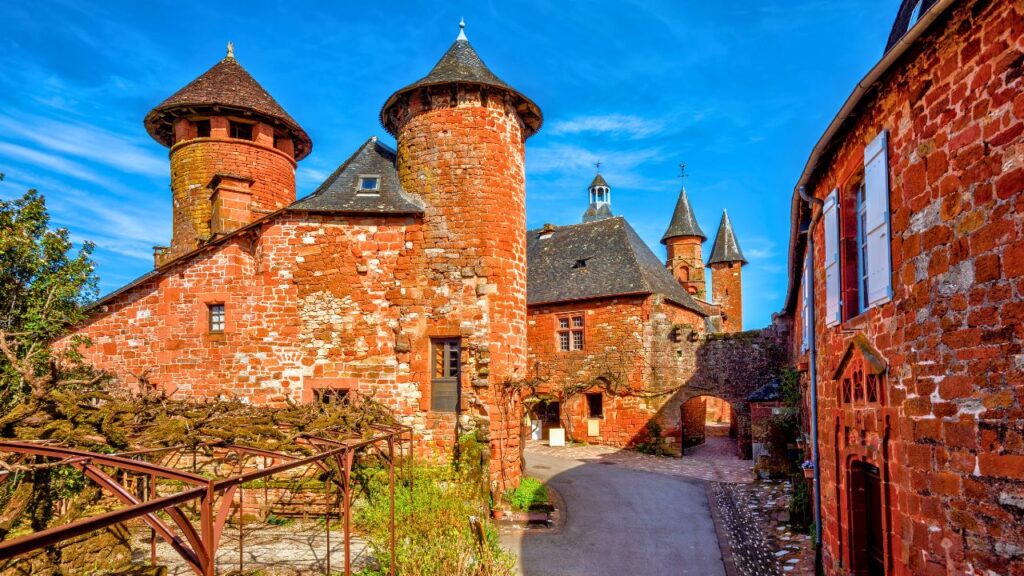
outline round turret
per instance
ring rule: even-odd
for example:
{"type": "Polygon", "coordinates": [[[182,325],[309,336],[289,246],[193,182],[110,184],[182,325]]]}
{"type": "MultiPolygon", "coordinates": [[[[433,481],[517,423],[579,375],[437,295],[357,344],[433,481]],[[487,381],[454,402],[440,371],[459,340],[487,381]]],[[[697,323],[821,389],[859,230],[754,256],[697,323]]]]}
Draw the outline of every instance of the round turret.
{"type": "Polygon", "coordinates": [[[159,265],[189,251],[218,236],[229,233],[265,214],[295,202],[295,163],[310,153],[312,144],[304,130],[234,58],[233,48],[229,43],[227,56],[200,76],[150,111],[143,122],[153,139],[170,148],[171,184],[173,199],[172,241],[170,248],[158,248],[155,264],[159,265]]]}

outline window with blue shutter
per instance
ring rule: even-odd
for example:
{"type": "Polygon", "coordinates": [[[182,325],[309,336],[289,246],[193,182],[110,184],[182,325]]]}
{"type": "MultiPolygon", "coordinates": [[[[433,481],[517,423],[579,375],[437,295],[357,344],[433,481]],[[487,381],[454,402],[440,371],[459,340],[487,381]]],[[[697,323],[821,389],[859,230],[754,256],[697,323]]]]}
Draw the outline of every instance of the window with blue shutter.
{"type": "Polygon", "coordinates": [[[887,132],[883,131],[865,148],[864,159],[865,170],[864,181],[864,218],[863,231],[865,243],[866,260],[863,264],[865,273],[866,296],[863,300],[868,308],[889,301],[892,297],[890,238],[890,215],[887,146],[887,132]]]}
{"type": "Polygon", "coordinates": [[[825,237],[824,247],[826,307],[825,314],[825,326],[834,326],[840,323],[841,317],[840,291],[839,222],[838,190],[833,190],[825,200],[823,208],[824,231],[825,237]]]}
{"type": "Polygon", "coordinates": [[[802,331],[801,352],[809,350],[810,344],[810,306],[812,305],[811,290],[811,280],[812,260],[811,255],[809,251],[804,260],[804,265],[801,283],[801,321],[802,331]]]}

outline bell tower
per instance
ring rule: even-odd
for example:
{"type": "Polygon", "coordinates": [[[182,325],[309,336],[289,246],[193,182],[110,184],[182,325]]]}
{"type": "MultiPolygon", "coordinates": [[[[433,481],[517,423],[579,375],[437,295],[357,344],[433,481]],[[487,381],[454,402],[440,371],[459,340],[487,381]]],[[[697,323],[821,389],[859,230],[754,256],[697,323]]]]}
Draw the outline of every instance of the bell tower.
{"type": "Polygon", "coordinates": [[[601,163],[599,161],[596,165],[598,171],[593,180],[588,188],[589,198],[589,202],[588,207],[583,216],[582,221],[585,223],[605,219],[613,216],[611,209],[611,189],[599,171],[601,163]]]}
{"type": "Polygon", "coordinates": [[[711,255],[707,265],[712,269],[712,282],[713,302],[720,305],[723,319],[723,331],[728,332],[738,332],[743,330],[742,313],[742,268],[747,262],[742,253],[727,212],[723,210],[723,215],[716,236],[711,255]]]}
{"type": "MultiPolygon", "coordinates": [[[[427,356],[432,337],[459,337],[463,360],[460,395],[465,410],[473,409],[487,422],[491,455],[491,489],[500,491],[517,484],[521,474],[519,425],[523,414],[519,397],[503,392],[507,380],[526,377],[526,234],[524,142],[542,126],[540,107],[492,73],[469,43],[462,22],[457,39],[426,76],[389,96],[380,113],[381,124],[397,139],[397,166],[402,186],[425,202],[421,248],[429,275],[423,286],[425,310],[417,313],[425,325],[422,334],[417,335],[412,370],[422,391],[428,398],[432,384],[427,356]]],[[[458,428],[462,421],[451,422],[449,415],[431,413],[426,426],[458,428]]],[[[461,410],[453,418],[464,418],[461,410]]]]}
{"type": "Polygon", "coordinates": [[[690,294],[701,300],[706,300],[706,285],[702,252],[702,245],[706,237],[696,220],[684,186],[681,190],[669,225],[661,241],[667,248],[667,266],[674,276],[690,294]]]}
{"type": "Polygon", "coordinates": [[[295,174],[296,163],[311,152],[312,142],[303,129],[235,59],[233,45],[228,43],[227,55],[218,63],[149,112],[144,121],[146,129],[154,139],[170,149],[171,183],[173,202],[172,240],[169,247],[155,247],[154,264],[158,266],[192,250],[217,237],[234,231],[263,215],[293,203],[296,197],[295,174]]]}

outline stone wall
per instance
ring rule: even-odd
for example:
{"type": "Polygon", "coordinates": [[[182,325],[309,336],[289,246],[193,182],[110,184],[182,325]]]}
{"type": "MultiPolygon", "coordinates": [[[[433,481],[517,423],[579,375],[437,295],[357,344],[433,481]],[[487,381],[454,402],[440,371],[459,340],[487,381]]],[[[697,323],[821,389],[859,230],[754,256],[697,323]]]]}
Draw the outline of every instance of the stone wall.
{"type": "Polygon", "coordinates": [[[1024,574],[1024,531],[1016,529],[1024,515],[1024,276],[1024,7],[1018,2],[959,1],[886,75],[840,134],[811,180],[810,192],[822,199],[836,187],[845,193],[863,170],[863,147],[882,130],[888,130],[893,299],[831,328],[824,327],[823,226],[814,228],[819,397],[824,562],[828,574],[847,574],[852,567],[851,508],[859,501],[850,483],[852,462],[865,462],[881,469],[886,562],[894,574],[1024,574]],[[881,386],[877,400],[857,395],[858,366],[881,386]],[[854,379],[853,399],[847,402],[843,383],[854,379]]]}
{"type": "Polygon", "coordinates": [[[742,264],[738,262],[722,262],[711,264],[712,288],[712,301],[719,305],[722,318],[722,329],[726,332],[737,332],[743,330],[742,309],[742,264]]]}
{"type": "MultiPolygon", "coordinates": [[[[529,311],[530,365],[533,377],[542,382],[541,393],[593,381],[595,391],[609,388],[602,378],[604,371],[624,383],[625,393],[619,395],[605,394],[605,413],[598,436],[583,439],[619,446],[629,446],[645,438],[644,430],[649,422],[657,422],[670,443],[679,442],[681,431],[681,407],[687,400],[699,396],[712,396],[729,403],[738,433],[740,451],[749,457],[750,424],[746,401],[748,395],[775,377],[788,362],[788,324],[781,323],[766,329],[728,334],[704,334],[705,319],[692,312],[665,301],[659,296],[625,297],[530,307],[529,311]],[[586,317],[586,349],[581,352],[556,352],[556,324],[558,315],[581,311],[586,317]]],[[[585,398],[579,394],[563,406],[563,420],[575,431],[587,431],[585,398]]]]}

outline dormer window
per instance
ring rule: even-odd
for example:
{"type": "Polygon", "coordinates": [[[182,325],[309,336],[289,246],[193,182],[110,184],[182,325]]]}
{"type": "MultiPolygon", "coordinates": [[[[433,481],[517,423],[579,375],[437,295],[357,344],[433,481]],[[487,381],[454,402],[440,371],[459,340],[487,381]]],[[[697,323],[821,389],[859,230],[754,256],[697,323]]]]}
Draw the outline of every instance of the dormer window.
{"type": "Polygon", "coordinates": [[[248,123],[229,121],[229,133],[230,137],[236,139],[249,140],[249,141],[253,140],[253,125],[248,123]]]}
{"type": "Polygon", "coordinates": [[[919,0],[914,6],[911,12],[907,27],[908,32],[919,20],[923,12],[923,0],[919,0]]]}
{"type": "Polygon", "coordinates": [[[366,175],[364,176],[360,176],[357,187],[357,194],[364,195],[376,195],[379,193],[380,177],[376,175],[366,175]]]}

